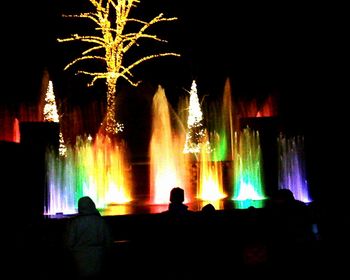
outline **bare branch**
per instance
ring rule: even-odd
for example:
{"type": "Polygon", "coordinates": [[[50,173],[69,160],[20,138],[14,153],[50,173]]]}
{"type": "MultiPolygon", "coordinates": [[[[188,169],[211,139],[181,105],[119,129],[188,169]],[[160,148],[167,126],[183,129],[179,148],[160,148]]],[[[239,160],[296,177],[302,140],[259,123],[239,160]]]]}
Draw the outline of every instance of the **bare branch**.
{"type": "Polygon", "coordinates": [[[126,52],[129,50],[149,27],[159,22],[165,21],[169,21],[176,20],[176,18],[163,18],[163,13],[162,13],[157,16],[153,18],[149,23],[145,22],[143,26],[140,29],[135,35],[133,39],[124,47],[123,51],[126,52]]]}
{"type": "Polygon", "coordinates": [[[106,61],[105,57],[95,56],[85,56],[77,58],[65,66],[64,70],[67,70],[69,68],[73,65],[80,61],[92,59],[90,60],[101,60],[106,61]]]}
{"type": "Polygon", "coordinates": [[[130,72],[131,69],[145,61],[159,57],[166,56],[175,56],[179,57],[180,55],[176,53],[159,53],[161,54],[156,54],[143,57],[133,63],[124,69],[121,73],[121,75],[123,75],[127,72],[130,72]]]}
{"type": "Polygon", "coordinates": [[[74,34],[70,37],[63,39],[57,39],[59,43],[60,42],[78,41],[93,43],[97,44],[101,46],[105,46],[106,42],[103,39],[103,38],[95,36],[83,36],[76,34],[74,34]]]}
{"type": "Polygon", "coordinates": [[[81,53],[84,55],[85,55],[91,52],[104,48],[104,46],[95,46],[97,47],[93,47],[81,53]]]}

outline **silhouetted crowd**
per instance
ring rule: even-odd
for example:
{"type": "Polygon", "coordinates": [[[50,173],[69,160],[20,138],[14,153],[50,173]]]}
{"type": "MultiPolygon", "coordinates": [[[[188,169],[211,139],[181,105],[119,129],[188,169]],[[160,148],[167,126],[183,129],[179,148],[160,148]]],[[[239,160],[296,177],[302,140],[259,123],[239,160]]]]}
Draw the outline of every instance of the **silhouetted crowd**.
{"type": "Polygon", "coordinates": [[[195,279],[229,277],[241,274],[248,278],[263,276],[277,279],[280,275],[311,277],[330,271],[337,274],[337,264],[329,254],[336,254],[332,247],[333,241],[327,238],[327,226],[322,216],[322,210],[317,203],[306,204],[295,199],[293,193],[286,189],[278,190],[267,202],[263,208],[250,207],[246,209],[216,210],[212,204],[207,204],[199,211],[191,211],[184,203],[184,190],[180,188],[172,188],[168,210],[160,213],[117,216],[101,216],[90,197],[80,197],[78,204],[78,214],[60,219],[44,219],[36,224],[23,224],[15,229],[16,233],[10,259],[13,261],[12,277],[30,275],[38,279],[133,279],[137,278],[150,279],[195,279]]]}

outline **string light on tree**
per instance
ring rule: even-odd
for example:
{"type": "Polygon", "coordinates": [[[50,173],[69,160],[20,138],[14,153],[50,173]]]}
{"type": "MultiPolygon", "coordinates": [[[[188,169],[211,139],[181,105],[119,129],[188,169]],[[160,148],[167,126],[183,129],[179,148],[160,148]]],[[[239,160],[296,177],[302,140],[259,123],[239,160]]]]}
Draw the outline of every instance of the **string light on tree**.
{"type": "Polygon", "coordinates": [[[210,150],[210,144],[207,138],[207,132],[203,124],[203,115],[201,110],[197,92],[197,85],[194,79],[191,86],[190,94],[189,111],[187,122],[187,131],[184,150],[183,153],[199,153],[204,144],[209,152],[210,150]]]}
{"type": "Polygon", "coordinates": [[[59,116],[57,111],[57,107],[56,105],[54,92],[53,88],[53,84],[51,80],[50,79],[48,86],[45,98],[44,112],[44,121],[53,122],[59,122],[59,116]]]}
{"type": "Polygon", "coordinates": [[[80,70],[76,74],[84,74],[91,77],[91,81],[88,85],[93,86],[96,81],[100,79],[105,79],[107,87],[107,111],[102,126],[107,134],[113,135],[123,130],[123,125],[116,120],[116,88],[118,79],[123,78],[133,86],[137,86],[140,82],[133,79],[133,75],[131,71],[138,65],[148,60],[164,56],[180,56],[176,53],[170,52],[152,54],[144,56],[127,65],[124,65],[125,54],[134,47],[140,45],[140,39],[147,39],[162,42],[166,42],[155,35],[146,33],[150,27],[158,23],[177,20],[175,17],[167,18],[162,13],[147,22],[130,16],[131,9],[136,7],[140,0],[108,0],[104,1],[88,0],[92,6],[93,11],[83,13],[76,15],[64,15],[65,17],[85,19],[90,20],[96,26],[95,31],[100,32],[99,36],[95,35],[89,36],[74,34],[67,38],[57,40],[60,42],[65,42],[78,41],[87,43],[91,46],[82,52],[82,56],[75,59],[64,68],[67,69],[78,62],[93,60],[103,62],[105,66],[104,71],[93,71],[95,72],[80,70]],[[136,32],[126,32],[125,28],[130,23],[135,25],[133,27],[138,26],[136,32]]]}
{"type": "MultiPolygon", "coordinates": [[[[45,103],[43,111],[44,117],[44,121],[49,122],[59,122],[59,117],[56,104],[52,81],[50,80],[48,84],[47,93],[46,91],[45,99],[45,103]]],[[[62,156],[66,156],[67,149],[65,145],[62,132],[60,130],[59,137],[59,154],[62,156]]]]}

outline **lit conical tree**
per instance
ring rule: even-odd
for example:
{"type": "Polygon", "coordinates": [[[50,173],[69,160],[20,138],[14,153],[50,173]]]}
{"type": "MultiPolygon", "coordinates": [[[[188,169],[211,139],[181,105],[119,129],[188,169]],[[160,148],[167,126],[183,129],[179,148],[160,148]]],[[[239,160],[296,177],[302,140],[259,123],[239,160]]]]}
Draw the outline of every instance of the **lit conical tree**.
{"type": "Polygon", "coordinates": [[[136,66],[148,60],[163,56],[179,56],[178,54],[170,52],[151,54],[135,60],[128,65],[124,65],[125,54],[133,47],[139,45],[140,39],[148,39],[162,42],[166,42],[155,35],[146,33],[150,27],[157,23],[176,20],[176,18],[165,18],[162,13],[147,22],[142,20],[130,17],[130,13],[132,8],[136,7],[140,0],[88,0],[91,4],[94,11],[82,13],[78,15],[65,15],[65,17],[81,18],[89,20],[96,25],[95,31],[100,32],[99,36],[96,35],[86,36],[74,34],[67,38],[57,40],[60,42],[79,41],[90,44],[89,48],[82,52],[82,56],[74,60],[65,67],[66,69],[78,62],[89,60],[95,60],[105,62],[105,70],[101,72],[79,71],[77,73],[85,74],[91,77],[90,86],[100,79],[105,79],[107,86],[107,110],[105,118],[102,125],[106,133],[110,135],[116,134],[123,129],[123,125],[117,122],[116,117],[116,86],[119,78],[123,78],[129,82],[132,86],[137,86],[139,82],[134,80],[131,70],[136,66]],[[139,25],[138,32],[126,32],[125,28],[128,23],[139,25]]]}
{"type": "MultiPolygon", "coordinates": [[[[59,117],[56,104],[52,81],[50,80],[48,84],[47,92],[46,93],[45,98],[44,113],[43,111],[44,117],[44,121],[49,122],[59,122],[59,117]]],[[[66,155],[66,151],[67,149],[64,143],[63,135],[61,131],[60,130],[59,137],[59,145],[60,143],[59,149],[59,153],[62,157],[66,155]]]]}
{"type": "Polygon", "coordinates": [[[55,100],[55,97],[53,88],[53,84],[51,80],[50,79],[48,86],[45,98],[44,113],[43,111],[44,117],[44,121],[53,122],[59,122],[59,117],[55,100]]]}
{"type": "Polygon", "coordinates": [[[189,111],[187,122],[187,130],[185,142],[184,153],[199,153],[203,145],[207,146],[208,150],[210,150],[209,146],[210,146],[208,141],[207,132],[203,124],[203,114],[201,110],[197,92],[197,85],[194,79],[191,86],[190,94],[189,111]]]}

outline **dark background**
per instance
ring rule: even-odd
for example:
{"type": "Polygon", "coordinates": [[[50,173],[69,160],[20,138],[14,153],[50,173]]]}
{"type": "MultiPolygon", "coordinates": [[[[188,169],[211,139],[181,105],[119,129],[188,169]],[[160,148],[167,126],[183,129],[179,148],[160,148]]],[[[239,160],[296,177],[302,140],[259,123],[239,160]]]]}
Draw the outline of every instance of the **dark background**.
{"type": "MultiPolygon", "coordinates": [[[[275,89],[281,92],[281,96],[301,105],[305,99],[317,103],[321,96],[316,90],[333,83],[334,74],[344,60],[345,38],[342,31],[346,22],[341,15],[341,8],[295,2],[282,4],[269,1],[259,4],[253,3],[221,1],[219,5],[200,4],[183,0],[154,0],[141,2],[134,10],[136,18],[150,19],[162,12],[168,17],[178,17],[177,21],[157,25],[149,31],[169,40],[167,44],[141,42],[145,45],[129,52],[132,58],[158,50],[179,52],[182,58],[162,58],[149,61],[136,69],[137,78],[170,87],[189,88],[192,80],[196,78],[200,94],[214,94],[219,90],[220,95],[224,79],[230,76],[235,90],[233,94],[256,95],[266,93],[275,89]]],[[[72,14],[88,10],[89,4],[87,0],[40,0],[30,4],[21,0],[18,4],[5,4],[4,10],[13,20],[3,20],[4,48],[10,54],[3,57],[10,72],[5,75],[23,81],[11,90],[12,94],[2,94],[2,96],[12,96],[28,97],[38,91],[37,80],[41,80],[43,69],[47,69],[58,85],[67,79],[77,87],[85,86],[86,80],[74,76],[74,69],[63,71],[63,67],[74,58],[84,49],[79,43],[58,43],[56,38],[63,38],[72,33],[91,34],[93,26],[83,20],[62,18],[61,14],[72,14]]],[[[62,96],[74,93],[68,91],[56,93],[62,96]]]]}

